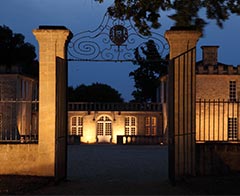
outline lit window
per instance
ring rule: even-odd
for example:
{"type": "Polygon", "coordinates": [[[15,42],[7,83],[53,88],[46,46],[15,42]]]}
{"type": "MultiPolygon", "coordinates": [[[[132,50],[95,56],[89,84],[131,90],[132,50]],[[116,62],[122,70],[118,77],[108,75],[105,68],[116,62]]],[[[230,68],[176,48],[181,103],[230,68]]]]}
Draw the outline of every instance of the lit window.
{"type": "Polygon", "coordinates": [[[111,122],[106,122],[105,125],[105,135],[111,135],[112,133],[112,126],[111,122]]]}
{"type": "Polygon", "coordinates": [[[230,101],[236,101],[236,81],[230,81],[229,84],[229,97],[230,101]]]}
{"type": "Polygon", "coordinates": [[[148,117],[146,117],[145,120],[145,135],[157,135],[157,121],[156,117],[150,116],[148,117]]]}
{"type": "Polygon", "coordinates": [[[136,117],[134,117],[128,116],[130,117],[125,117],[125,135],[136,135],[136,117]]]}
{"type": "Polygon", "coordinates": [[[103,135],[103,131],[104,127],[103,129],[104,125],[102,122],[98,122],[97,125],[97,135],[103,136],[101,135],[103,135]]]}
{"type": "Polygon", "coordinates": [[[70,134],[73,135],[78,135],[83,136],[83,118],[79,116],[73,116],[71,119],[71,130],[70,134]]]}
{"type": "Polygon", "coordinates": [[[237,140],[238,129],[237,126],[237,118],[228,118],[228,139],[231,140],[237,140]]]}
{"type": "Polygon", "coordinates": [[[107,136],[111,136],[112,134],[112,124],[111,119],[107,116],[101,116],[97,122],[97,135],[102,136],[106,135],[107,136]]]}

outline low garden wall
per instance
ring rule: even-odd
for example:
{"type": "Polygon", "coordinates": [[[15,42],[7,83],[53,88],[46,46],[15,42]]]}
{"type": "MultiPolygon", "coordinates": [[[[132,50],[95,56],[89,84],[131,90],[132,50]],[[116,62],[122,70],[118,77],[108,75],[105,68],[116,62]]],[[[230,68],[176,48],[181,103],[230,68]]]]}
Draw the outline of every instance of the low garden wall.
{"type": "Polygon", "coordinates": [[[197,143],[196,146],[196,152],[197,174],[200,175],[210,175],[227,174],[233,172],[240,172],[240,143],[236,142],[237,143],[219,142],[208,142],[204,143],[197,143]]]}
{"type": "Polygon", "coordinates": [[[49,176],[54,176],[54,167],[53,169],[51,168],[55,165],[51,162],[52,158],[51,156],[50,158],[48,152],[45,152],[39,148],[39,144],[0,144],[0,155],[1,159],[0,168],[0,174],[3,175],[16,175],[49,176]]]}

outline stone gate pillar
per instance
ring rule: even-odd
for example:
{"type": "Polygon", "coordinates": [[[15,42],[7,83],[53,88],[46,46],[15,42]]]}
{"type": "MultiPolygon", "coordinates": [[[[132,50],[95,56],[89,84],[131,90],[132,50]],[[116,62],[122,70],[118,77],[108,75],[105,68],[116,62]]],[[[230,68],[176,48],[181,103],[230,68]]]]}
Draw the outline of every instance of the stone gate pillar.
{"type": "Polygon", "coordinates": [[[165,34],[165,38],[166,38],[169,44],[170,48],[170,59],[172,59],[177,56],[180,55],[190,49],[194,47],[196,47],[197,42],[199,39],[201,35],[201,32],[192,30],[167,30],[165,34]]]}
{"type": "Polygon", "coordinates": [[[169,66],[168,81],[168,120],[169,142],[169,176],[170,180],[175,182],[175,179],[182,176],[195,175],[195,74],[196,52],[195,48],[198,40],[201,35],[201,32],[190,30],[170,30],[165,33],[165,37],[168,41],[170,48],[170,58],[171,62],[169,66]]]}
{"type": "Polygon", "coordinates": [[[69,30],[64,27],[54,26],[40,26],[39,29],[33,30],[33,32],[39,44],[39,144],[39,161],[42,166],[41,171],[41,175],[50,176],[54,176],[60,179],[66,177],[66,146],[67,124],[67,105],[66,99],[67,77],[66,45],[68,39],[71,34],[69,30]]]}

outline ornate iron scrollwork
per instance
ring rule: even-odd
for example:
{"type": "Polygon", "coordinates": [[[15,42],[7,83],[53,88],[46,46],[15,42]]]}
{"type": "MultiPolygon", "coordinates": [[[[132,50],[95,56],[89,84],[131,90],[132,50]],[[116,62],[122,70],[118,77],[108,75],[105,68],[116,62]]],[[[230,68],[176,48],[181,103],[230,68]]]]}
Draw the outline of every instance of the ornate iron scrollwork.
{"type": "Polygon", "coordinates": [[[152,32],[152,36],[144,36],[138,33],[132,24],[130,20],[123,20],[112,17],[107,13],[106,13],[100,25],[96,30],[92,31],[87,31],[79,33],[73,36],[69,43],[68,48],[68,60],[71,61],[135,61],[134,50],[138,47],[143,47],[148,40],[153,40],[155,43],[160,54],[162,55],[169,49],[167,42],[163,36],[159,34],[152,32]]]}
{"type": "Polygon", "coordinates": [[[116,25],[114,26],[110,29],[109,36],[112,42],[116,44],[117,46],[121,46],[128,38],[128,32],[127,28],[123,27],[125,26],[120,25],[116,25]]]}

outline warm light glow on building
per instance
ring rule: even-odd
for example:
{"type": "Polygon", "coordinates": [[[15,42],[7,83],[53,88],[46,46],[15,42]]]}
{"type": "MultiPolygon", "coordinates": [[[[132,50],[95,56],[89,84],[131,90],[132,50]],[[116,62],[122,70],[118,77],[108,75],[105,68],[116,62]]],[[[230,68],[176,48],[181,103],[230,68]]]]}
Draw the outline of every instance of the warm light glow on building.
{"type": "Polygon", "coordinates": [[[117,136],[128,135],[147,135],[145,130],[146,126],[144,122],[145,122],[145,118],[150,117],[154,117],[155,121],[156,130],[155,130],[153,135],[161,135],[162,130],[160,130],[162,122],[162,114],[158,111],[137,111],[133,112],[129,111],[123,111],[119,112],[111,111],[68,111],[68,131],[69,135],[73,135],[77,132],[72,133],[71,130],[76,127],[76,122],[72,123],[72,118],[82,118],[82,136],[80,136],[80,142],[85,143],[89,143],[89,144],[98,142],[99,143],[110,143],[117,144],[117,136]]]}

